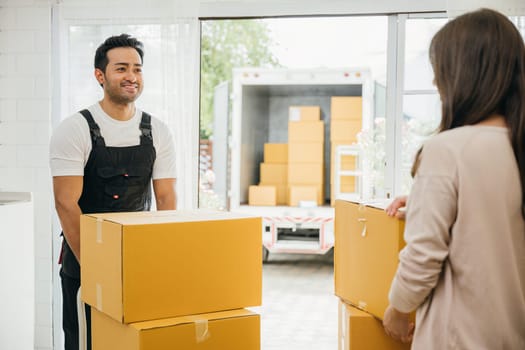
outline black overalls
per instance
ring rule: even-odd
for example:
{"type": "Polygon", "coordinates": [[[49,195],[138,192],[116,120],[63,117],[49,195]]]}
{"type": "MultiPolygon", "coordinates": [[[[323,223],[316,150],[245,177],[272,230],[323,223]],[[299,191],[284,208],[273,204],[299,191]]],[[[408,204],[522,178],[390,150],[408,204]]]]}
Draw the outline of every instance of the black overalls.
{"type": "MultiPolygon", "coordinates": [[[[107,147],[98,127],[91,114],[88,110],[83,110],[80,112],[88,122],[92,143],[92,148],[84,172],[82,193],[78,203],[83,213],[121,212],[126,211],[142,211],[149,210],[151,205],[151,183],[153,166],[156,156],[151,129],[151,117],[143,111],[140,127],[141,133],[139,145],[124,147],[107,147]]],[[[77,306],[77,294],[80,284],[80,267],[72,251],[64,238],[62,248],[62,267],[60,273],[62,283],[63,305],[63,327],[65,335],[65,350],[77,350],[79,345],[77,306]]],[[[87,335],[88,349],[91,349],[90,312],[86,306],[87,335]]]]}

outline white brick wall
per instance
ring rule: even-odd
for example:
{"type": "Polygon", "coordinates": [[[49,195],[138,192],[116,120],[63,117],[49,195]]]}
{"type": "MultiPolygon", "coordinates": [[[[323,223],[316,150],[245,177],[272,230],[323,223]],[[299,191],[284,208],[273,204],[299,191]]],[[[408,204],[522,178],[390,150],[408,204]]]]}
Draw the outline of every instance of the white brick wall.
{"type": "MultiPolygon", "coordinates": [[[[0,99],[0,125],[4,122],[14,120],[16,119],[17,105],[17,101],[12,99],[13,100],[5,99],[0,99]]],[[[0,55],[0,61],[3,56],[0,55]]]]}
{"type": "Polygon", "coordinates": [[[50,76],[51,0],[0,0],[0,191],[28,191],[33,192],[34,203],[35,245],[35,350],[53,350],[53,325],[52,304],[53,296],[52,271],[55,266],[52,256],[52,241],[51,219],[53,214],[51,202],[51,182],[49,177],[48,156],[48,148],[51,126],[50,106],[51,101],[50,76]]]}
{"type": "Polygon", "coordinates": [[[0,33],[0,47],[5,48],[6,51],[13,54],[18,53],[29,53],[34,51],[35,47],[35,31],[27,30],[16,30],[8,28],[0,33]]]}

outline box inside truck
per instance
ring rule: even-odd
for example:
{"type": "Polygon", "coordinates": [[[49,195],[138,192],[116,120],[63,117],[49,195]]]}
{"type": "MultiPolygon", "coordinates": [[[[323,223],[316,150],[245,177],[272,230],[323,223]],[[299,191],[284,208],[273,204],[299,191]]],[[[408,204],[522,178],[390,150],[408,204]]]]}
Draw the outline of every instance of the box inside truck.
{"type": "MultiPolygon", "coordinates": [[[[260,180],[260,170],[259,166],[264,160],[264,143],[288,143],[288,132],[289,110],[290,106],[320,106],[321,112],[321,119],[324,123],[324,162],[323,167],[325,179],[330,179],[330,102],[332,96],[362,96],[362,84],[346,85],[316,84],[291,85],[242,85],[242,117],[240,173],[240,182],[239,201],[241,205],[248,203],[248,190],[250,185],[258,184],[260,180]]],[[[324,202],[330,202],[330,181],[324,181],[324,202]]]]}

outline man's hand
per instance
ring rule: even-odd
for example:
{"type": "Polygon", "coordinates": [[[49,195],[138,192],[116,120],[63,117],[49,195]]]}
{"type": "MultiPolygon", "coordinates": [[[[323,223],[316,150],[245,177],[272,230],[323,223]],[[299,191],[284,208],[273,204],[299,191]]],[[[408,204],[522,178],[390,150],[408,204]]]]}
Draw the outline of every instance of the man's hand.
{"type": "Polygon", "coordinates": [[[383,320],[383,324],[385,331],[388,335],[396,340],[400,341],[404,343],[408,343],[412,341],[415,325],[409,318],[409,314],[407,313],[400,312],[390,305],[386,309],[383,320]]]}

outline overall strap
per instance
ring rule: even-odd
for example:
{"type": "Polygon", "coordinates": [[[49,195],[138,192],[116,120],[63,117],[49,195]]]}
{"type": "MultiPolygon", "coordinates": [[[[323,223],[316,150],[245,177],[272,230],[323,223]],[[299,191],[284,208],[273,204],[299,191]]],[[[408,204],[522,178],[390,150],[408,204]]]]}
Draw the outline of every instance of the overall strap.
{"type": "Polygon", "coordinates": [[[140,128],[141,132],[141,144],[150,143],[154,142],[153,141],[151,123],[151,117],[148,113],[144,112],[142,112],[142,116],[139,128],[140,128]]]}
{"type": "Polygon", "coordinates": [[[98,125],[94,120],[91,113],[86,109],[79,111],[79,113],[85,118],[88,123],[93,146],[105,146],[105,142],[102,136],[101,137],[100,129],[98,125]]]}

